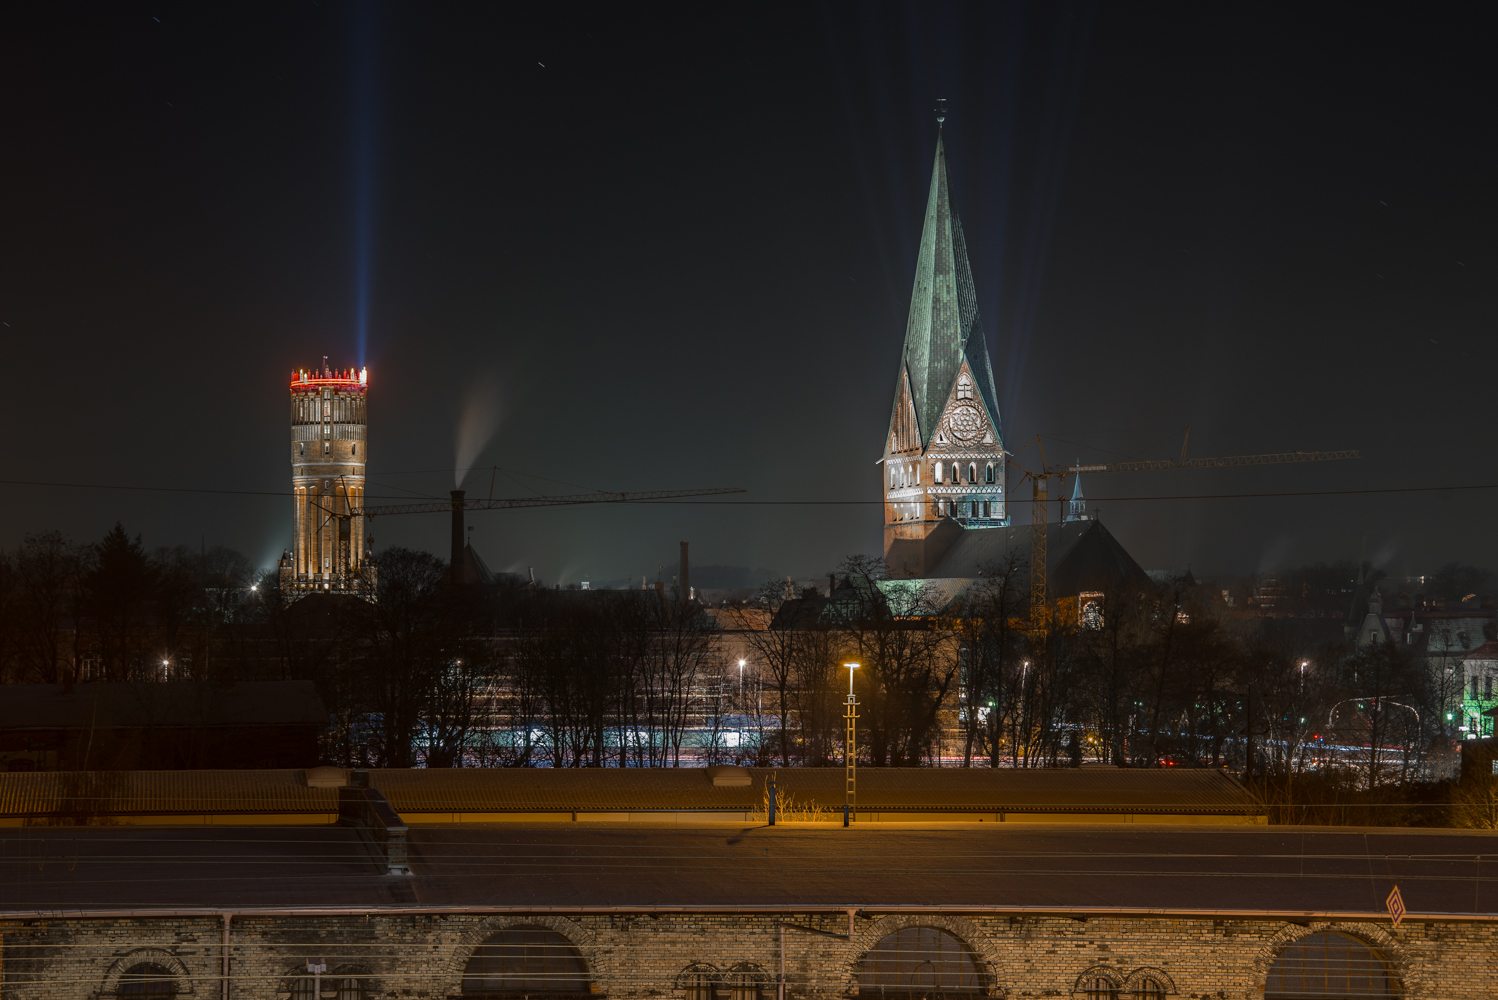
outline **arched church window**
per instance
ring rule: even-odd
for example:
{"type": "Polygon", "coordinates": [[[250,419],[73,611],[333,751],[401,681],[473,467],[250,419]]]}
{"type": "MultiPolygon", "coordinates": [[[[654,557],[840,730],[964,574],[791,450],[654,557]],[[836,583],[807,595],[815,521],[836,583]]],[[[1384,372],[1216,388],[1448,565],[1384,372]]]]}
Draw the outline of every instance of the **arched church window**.
{"type": "Polygon", "coordinates": [[[890,487],[893,488],[898,485],[897,475],[897,471],[895,467],[891,465],[890,470],[890,487]]]}
{"type": "Polygon", "coordinates": [[[118,997],[143,998],[173,998],[178,990],[175,978],[169,970],[162,966],[149,963],[144,963],[130,967],[120,977],[117,993],[118,997]]]}
{"type": "Polygon", "coordinates": [[[943,476],[943,465],[940,461],[934,464],[934,481],[938,483],[942,482],[943,476]]]}
{"type": "Polygon", "coordinates": [[[968,471],[968,481],[971,485],[977,483],[977,472],[975,463],[970,463],[968,471]]]}
{"type": "Polygon", "coordinates": [[[545,928],[517,927],[503,930],[489,938],[475,950],[463,972],[462,993],[466,996],[491,996],[521,994],[589,994],[590,981],[582,958],[570,942],[560,934],[545,928]]]}
{"type": "Polygon", "coordinates": [[[994,483],[994,467],[992,463],[989,463],[986,468],[985,475],[985,483],[990,484],[994,483]]]}
{"type": "Polygon", "coordinates": [[[862,956],[856,971],[861,999],[871,996],[898,997],[929,997],[934,993],[980,995],[984,988],[975,959],[965,944],[949,932],[934,927],[908,927],[887,936],[862,956]]]}
{"type": "Polygon", "coordinates": [[[913,466],[914,481],[917,485],[921,482],[920,475],[920,468],[919,464],[913,466]]]}
{"type": "Polygon", "coordinates": [[[1269,971],[1265,989],[1266,1000],[1333,1000],[1391,997],[1395,995],[1385,963],[1375,951],[1359,940],[1340,933],[1314,933],[1285,946],[1269,971]]]}
{"type": "Polygon", "coordinates": [[[954,462],[951,467],[950,474],[950,481],[953,485],[960,483],[960,473],[958,464],[954,462]]]}

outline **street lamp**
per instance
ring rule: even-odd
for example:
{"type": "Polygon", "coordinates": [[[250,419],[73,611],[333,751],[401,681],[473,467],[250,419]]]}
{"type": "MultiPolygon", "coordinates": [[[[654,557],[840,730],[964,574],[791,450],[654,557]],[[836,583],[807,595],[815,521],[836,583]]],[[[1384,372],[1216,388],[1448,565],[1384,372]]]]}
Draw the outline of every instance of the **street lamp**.
{"type": "Polygon", "coordinates": [[[746,661],[742,658],[738,660],[739,680],[739,707],[740,723],[737,746],[742,753],[744,712],[743,693],[743,672],[746,661]]]}
{"type": "Polygon", "coordinates": [[[861,665],[856,662],[847,662],[843,665],[849,670],[850,684],[845,709],[846,733],[845,764],[845,797],[844,826],[847,827],[856,809],[856,698],[853,690],[854,672],[861,665]]]}

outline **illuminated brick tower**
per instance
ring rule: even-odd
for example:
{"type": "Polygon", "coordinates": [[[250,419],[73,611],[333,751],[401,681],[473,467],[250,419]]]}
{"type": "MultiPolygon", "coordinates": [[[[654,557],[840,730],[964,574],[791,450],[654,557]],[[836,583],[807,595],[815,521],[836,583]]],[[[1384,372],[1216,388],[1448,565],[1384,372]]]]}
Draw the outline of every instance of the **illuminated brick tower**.
{"type": "Polygon", "coordinates": [[[1008,526],[1004,492],[1004,453],[994,380],[960,221],[951,206],[943,143],[939,135],[892,415],[884,443],[883,463],[886,561],[892,577],[927,577],[964,531],[1008,526]]]}
{"type": "Polygon", "coordinates": [[[289,599],[313,592],[372,595],[374,579],[364,516],[354,513],[364,505],[367,452],[367,369],[334,371],[328,368],[325,357],[322,371],[294,370],[290,385],[291,421],[291,455],[294,501],[293,547],[282,558],[279,571],[282,594],[289,599]]]}

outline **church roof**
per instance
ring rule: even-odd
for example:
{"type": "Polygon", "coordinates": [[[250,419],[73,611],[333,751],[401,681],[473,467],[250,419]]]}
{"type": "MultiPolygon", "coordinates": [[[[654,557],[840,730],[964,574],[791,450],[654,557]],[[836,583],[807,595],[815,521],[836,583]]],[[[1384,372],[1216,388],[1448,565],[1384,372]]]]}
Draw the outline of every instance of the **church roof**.
{"type": "MultiPolygon", "coordinates": [[[[1126,583],[1147,591],[1153,589],[1153,584],[1143,569],[1101,522],[1093,520],[1046,524],[1048,589],[1053,598],[1093,591],[1109,592],[1126,583]]],[[[1017,525],[1007,527],[964,530],[928,576],[933,579],[950,578],[978,578],[984,569],[1002,564],[1011,550],[1017,552],[1022,559],[1028,559],[1032,525],[1017,525]]]]}
{"type": "Polygon", "coordinates": [[[939,136],[915,276],[902,361],[902,374],[908,374],[923,444],[928,444],[964,360],[969,366],[996,432],[1001,427],[992,367],[977,308],[976,294],[960,221],[951,205],[943,142],[939,136]]]}

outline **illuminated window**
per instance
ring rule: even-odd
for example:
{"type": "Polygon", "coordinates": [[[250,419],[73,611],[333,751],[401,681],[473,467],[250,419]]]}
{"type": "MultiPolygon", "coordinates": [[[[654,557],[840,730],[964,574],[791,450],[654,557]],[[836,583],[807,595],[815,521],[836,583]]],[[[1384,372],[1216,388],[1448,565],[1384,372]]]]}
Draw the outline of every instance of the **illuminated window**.
{"type": "Polygon", "coordinates": [[[1078,595],[1079,619],[1078,623],[1081,628],[1091,630],[1101,629],[1105,625],[1102,604],[1105,595],[1100,592],[1083,592],[1078,595]]]}
{"type": "Polygon", "coordinates": [[[938,483],[943,482],[943,465],[940,461],[934,464],[934,481],[938,483]]]}
{"type": "Polygon", "coordinates": [[[1265,989],[1265,1000],[1308,1000],[1312,998],[1365,998],[1392,997],[1394,993],[1386,967],[1380,957],[1364,943],[1344,934],[1316,932],[1286,946],[1269,971],[1265,989]]]}

